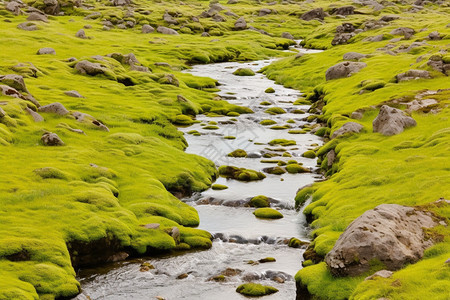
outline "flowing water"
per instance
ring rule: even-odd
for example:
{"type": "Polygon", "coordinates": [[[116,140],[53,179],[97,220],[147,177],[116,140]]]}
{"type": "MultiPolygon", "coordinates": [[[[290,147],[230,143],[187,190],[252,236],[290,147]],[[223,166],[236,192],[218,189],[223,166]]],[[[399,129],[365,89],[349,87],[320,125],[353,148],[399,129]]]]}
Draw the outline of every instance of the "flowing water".
{"type": "MultiPolygon", "coordinates": [[[[321,178],[313,172],[298,174],[268,175],[264,180],[252,182],[242,182],[220,178],[215,183],[227,185],[229,189],[217,191],[211,189],[183,200],[192,205],[198,210],[200,218],[199,228],[209,231],[214,235],[213,247],[208,250],[166,255],[117,263],[98,268],[80,271],[79,278],[84,292],[75,299],[154,299],[158,296],[168,299],[245,299],[234,291],[239,284],[250,281],[270,285],[279,289],[278,293],[263,298],[268,299],[295,299],[295,282],[293,276],[301,267],[303,250],[291,248],[285,244],[290,237],[308,240],[308,232],[304,215],[294,210],[294,199],[297,189],[321,178]],[[273,199],[271,204],[284,214],[284,218],[276,220],[257,219],[252,213],[255,209],[241,206],[245,200],[257,195],[265,195],[273,199]],[[217,282],[210,279],[228,268],[239,270],[226,277],[226,282],[217,282]],[[140,264],[145,261],[151,263],[156,269],[146,272],[140,272],[140,264]],[[248,264],[266,257],[274,257],[276,262],[248,264]],[[181,274],[189,274],[185,279],[176,279],[181,274]]],[[[198,116],[199,123],[182,129],[189,144],[187,152],[207,157],[218,165],[231,165],[260,171],[277,164],[261,163],[263,153],[283,154],[278,148],[284,148],[292,157],[277,156],[271,159],[287,161],[294,159],[313,171],[317,160],[302,157],[301,154],[321,143],[320,137],[310,134],[289,134],[288,130],[301,129],[308,114],[295,114],[292,110],[301,109],[307,112],[308,106],[292,106],[293,102],[300,96],[299,92],[276,84],[261,74],[245,77],[232,75],[237,68],[250,68],[256,72],[274,60],[265,60],[248,63],[233,62],[194,66],[189,72],[194,75],[214,78],[220,83],[218,95],[234,104],[250,107],[255,113],[235,117],[214,117],[198,116]],[[272,119],[279,125],[290,124],[290,129],[276,130],[258,124],[262,119],[272,119]],[[295,140],[297,145],[285,147],[269,146],[268,142],[277,138],[295,140]],[[253,158],[228,158],[227,153],[237,149],[245,149],[253,158]],[[283,107],[288,113],[273,116],[264,112],[268,107],[283,107]],[[218,122],[219,130],[207,130],[202,128],[210,121],[218,122]],[[272,86],[276,92],[268,95],[263,91],[272,86]],[[195,129],[202,134],[197,136],[186,133],[195,129]],[[259,105],[263,101],[271,102],[269,106],[259,105]],[[232,135],[236,139],[224,139],[232,135]]]]}

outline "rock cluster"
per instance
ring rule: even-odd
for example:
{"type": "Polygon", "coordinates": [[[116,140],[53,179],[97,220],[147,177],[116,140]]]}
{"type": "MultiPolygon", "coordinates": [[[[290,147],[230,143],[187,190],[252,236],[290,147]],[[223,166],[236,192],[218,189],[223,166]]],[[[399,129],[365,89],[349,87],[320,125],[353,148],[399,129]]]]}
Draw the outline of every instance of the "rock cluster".
{"type": "Polygon", "coordinates": [[[398,134],[404,131],[404,129],[409,127],[416,126],[416,121],[401,110],[387,106],[388,105],[384,105],[380,108],[380,112],[373,122],[373,131],[378,132],[384,135],[389,136],[398,134]]]}

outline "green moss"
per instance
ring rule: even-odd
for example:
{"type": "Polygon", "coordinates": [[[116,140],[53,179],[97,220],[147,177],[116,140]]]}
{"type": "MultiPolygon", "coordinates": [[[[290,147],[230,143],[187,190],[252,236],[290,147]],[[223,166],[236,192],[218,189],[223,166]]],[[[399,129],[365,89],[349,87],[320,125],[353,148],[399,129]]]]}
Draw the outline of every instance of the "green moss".
{"type": "Polygon", "coordinates": [[[39,176],[44,179],[63,179],[63,180],[67,179],[67,175],[59,169],[50,167],[45,167],[43,168],[35,169],[33,172],[39,176]]]}
{"type": "Polygon", "coordinates": [[[252,69],[246,68],[240,68],[236,70],[232,73],[235,75],[240,76],[253,76],[255,75],[254,71],[250,70],[252,69]]]}
{"type": "Polygon", "coordinates": [[[266,177],[263,173],[256,171],[248,169],[235,167],[233,166],[220,166],[219,169],[219,174],[224,177],[229,178],[235,179],[241,181],[250,181],[261,180],[265,178],[266,177]]]}
{"type": "Polygon", "coordinates": [[[231,117],[235,117],[240,116],[240,113],[232,111],[230,112],[229,113],[228,111],[227,116],[231,117]]]}
{"type": "Polygon", "coordinates": [[[258,195],[260,196],[256,196],[251,199],[249,205],[250,203],[250,206],[259,208],[264,207],[269,207],[270,205],[269,198],[263,195],[258,195]]]}
{"type": "Polygon", "coordinates": [[[202,127],[203,129],[208,130],[215,130],[219,129],[219,127],[214,125],[209,125],[202,127]]]}
{"type": "Polygon", "coordinates": [[[289,130],[288,133],[291,134],[305,134],[308,132],[304,130],[289,130]]]}
{"type": "Polygon", "coordinates": [[[272,107],[267,109],[266,108],[265,113],[267,113],[273,115],[279,114],[283,114],[287,112],[282,108],[278,107],[272,107]]]}
{"type": "Polygon", "coordinates": [[[215,184],[210,187],[214,190],[221,190],[228,189],[228,186],[220,184],[215,184]]]}
{"type": "Polygon", "coordinates": [[[224,136],[224,139],[233,140],[237,138],[233,136],[224,136]]]}
{"type": "Polygon", "coordinates": [[[265,92],[266,93],[275,93],[275,90],[271,87],[270,87],[266,89],[265,92]]]}
{"type": "Polygon", "coordinates": [[[294,237],[290,239],[288,243],[288,246],[294,248],[299,248],[303,246],[308,245],[308,243],[306,242],[304,242],[294,237]]]}
{"type": "Polygon", "coordinates": [[[247,152],[245,150],[241,149],[237,149],[233,151],[226,156],[233,157],[247,157],[247,152]]]}
{"type": "Polygon", "coordinates": [[[264,101],[259,104],[262,105],[267,106],[272,105],[272,103],[268,101],[264,101]]]}
{"type": "Polygon", "coordinates": [[[259,260],[258,261],[258,262],[263,263],[272,262],[276,262],[276,259],[272,257],[267,257],[263,258],[259,260]]]}
{"type": "Polygon", "coordinates": [[[305,152],[301,155],[304,157],[313,159],[316,158],[316,154],[313,150],[309,150],[305,152]]]}
{"type": "Polygon", "coordinates": [[[270,140],[269,145],[273,146],[274,145],[288,146],[292,145],[296,145],[296,142],[293,140],[279,139],[275,139],[271,141],[270,140]]]}
{"type": "Polygon", "coordinates": [[[278,289],[275,288],[270,286],[265,286],[260,284],[252,283],[245,283],[237,287],[236,292],[237,292],[246,296],[255,297],[263,296],[272,294],[278,292],[278,289]]]}
{"type": "Polygon", "coordinates": [[[274,209],[270,208],[257,208],[253,213],[256,217],[266,219],[278,219],[283,218],[283,215],[278,211],[274,209]]]}
{"type": "Polygon", "coordinates": [[[271,126],[270,129],[275,130],[284,130],[292,127],[288,125],[274,125],[276,126],[271,126]]]}
{"type": "Polygon", "coordinates": [[[186,115],[177,115],[173,121],[174,124],[181,125],[191,125],[193,122],[192,118],[186,115]]]}
{"type": "Polygon", "coordinates": [[[280,167],[272,167],[270,168],[265,169],[265,173],[266,172],[270,174],[277,175],[281,175],[287,172],[282,168],[280,167]]]}
{"type": "Polygon", "coordinates": [[[260,121],[259,125],[260,124],[264,126],[276,124],[276,121],[268,119],[264,120],[260,121]]]}
{"type": "Polygon", "coordinates": [[[304,173],[311,172],[308,169],[300,165],[296,164],[289,164],[285,167],[287,172],[293,174],[300,173],[304,173]]]}

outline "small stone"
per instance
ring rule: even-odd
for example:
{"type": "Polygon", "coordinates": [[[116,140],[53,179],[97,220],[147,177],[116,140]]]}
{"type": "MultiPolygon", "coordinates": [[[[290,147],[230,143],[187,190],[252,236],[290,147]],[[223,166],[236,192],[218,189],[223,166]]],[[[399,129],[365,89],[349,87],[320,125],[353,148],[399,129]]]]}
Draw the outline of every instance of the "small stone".
{"type": "Polygon", "coordinates": [[[188,277],[189,275],[186,273],[184,273],[179,275],[175,278],[180,279],[184,279],[188,277]]]}
{"type": "Polygon", "coordinates": [[[37,54],[40,55],[55,55],[56,53],[56,52],[53,48],[47,47],[43,48],[42,48],[37,51],[37,54]]]}
{"type": "Polygon", "coordinates": [[[150,25],[146,24],[142,26],[142,33],[146,34],[154,32],[156,30],[150,25]]]}
{"type": "Polygon", "coordinates": [[[48,132],[47,132],[43,134],[41,138],[42,143],[46,146],[61,146],[65,145],[64,143],[59,137],[56,133],[48,132]]]}
{"type": "Polygon", "coordinates": [[[81,29],[74,35],[77,37],[83,39],[87,39],[87,37],[84,30],[82,29],[81,29]]]}
{"type": "Polygon", "coordinates": [[[63,116],[69,113],[69,112],[61,103],[57,102],[42,106],[39,109],[40,112],[53,113],[63,116]]]}
{"type": "Polygon", "coordinates": [[[65,91],[64,94],[71,97],[80,98],[85,98],[85,97],[81,95],[78,91],[74,90],[70,90],[72,91],[65,91]]]}

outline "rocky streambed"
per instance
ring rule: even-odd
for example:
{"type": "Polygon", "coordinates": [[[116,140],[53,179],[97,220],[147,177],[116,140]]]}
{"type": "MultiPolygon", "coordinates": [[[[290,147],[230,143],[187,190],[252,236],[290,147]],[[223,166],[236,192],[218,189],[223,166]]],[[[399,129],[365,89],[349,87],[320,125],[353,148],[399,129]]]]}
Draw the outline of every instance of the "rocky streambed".
{"type": "Polygon", "coordinates": [[[322,178],[314,172],[317,160],[301,156],[321,143],[320,138],[310,133],[314,125],[306,121],[308,105],[292,105],[301,96],[299,92],[276,84],[257,71],[270,64],[272,59],[247,63],[224,63],[194,66],[189,72],[194,75],[214,78],[220,83],[218,95],[234,104],[249,107],[255,113],[236,116],[217,116],[210,114],[197,117],[198,123],[182,129],[189,144],[187,152],[203,156],[215,162],[217,166],[228,165],[262,172],[267,178],[249,182],[219,177],[215,184],[226,186],[226,189],[218,190],[211,189],[183,200],[196,208],[200,217],[200,228],[210,232],[214,239],[212,248],[205,251],[194,251],[126,261],[97,268],[80,270],[78,278],[81,282],[83,291],[76,299],[154,299],[220,299],[245,297],[236,293],[236,286],[246,282],[254,282],[272,286],[278,289],[277,293],[267,296],[267,299],[295,299],[296,289],[294,275],[300,269],[304,247],[294,248],[288,246],[289,240],[295,238],[304,241],[308,241],[308,229],[304,215],[294,209],[294,200],[297,189],[322,178]],[[280,219],[260,219],[253,215],[255,208],[249,206],[250,199],[259,195],[265,195],[271,206],[281,212],[284,217],[280,219]],[[237,76],[232,73],[240,68],[255,71],[255,76],[237,76]],[[233,157],[227,155],[238,149],[246,151],[244,157],[233,157]],[[299,165],[301,172],[288,172],[287,164],[299,165]],[[288,143],[269,143],[275,139],[291,141],[288,143]],[[269,113],[274,107],[282,113],[278,114],[269,113]]]}

